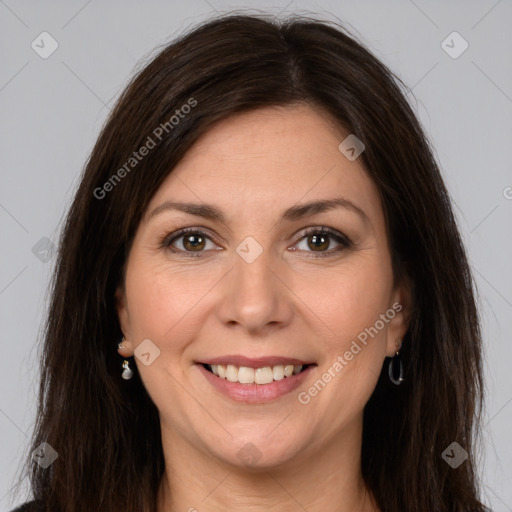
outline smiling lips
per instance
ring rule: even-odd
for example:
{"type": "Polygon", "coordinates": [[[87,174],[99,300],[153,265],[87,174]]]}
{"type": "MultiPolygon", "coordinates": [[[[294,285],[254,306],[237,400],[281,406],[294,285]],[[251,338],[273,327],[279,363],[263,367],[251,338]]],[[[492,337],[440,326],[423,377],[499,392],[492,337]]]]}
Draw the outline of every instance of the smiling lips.
{"type": "Polygon", "coordinates": [[[268,384],[274,381],[278,381],[299,373],[302,371],[303,365],[278,365],[255,368],[244,366],[239,367],[231,364],[226,365],[220,364],[218,365],[207,365],[207,367],[213,374],[230,382],[238,382],[242,384],[268,384]]]}
{"type": "Polygon", "coordinates": [[[279,381],[300,373],[304,369],[312,364],[298,359],[281,357],[249,358],[242,356],[228,356],[211,359],[200,363],[209,371],[220,378],[233,383],[265,385],[275,381],[279,381]]]}
{"type": "Polygon", "coordinates": [[[219,392],[233,400],[250,404],[260,404],[275,400],[288,394],[300,386],[317,364],[271,364],[252,361],[244,365],[226,364],[217,362],[205,363],[197,363],[196,366],[209,383],[219,392]],[[217,375],[212,372],[216,369],[217,375]]]}

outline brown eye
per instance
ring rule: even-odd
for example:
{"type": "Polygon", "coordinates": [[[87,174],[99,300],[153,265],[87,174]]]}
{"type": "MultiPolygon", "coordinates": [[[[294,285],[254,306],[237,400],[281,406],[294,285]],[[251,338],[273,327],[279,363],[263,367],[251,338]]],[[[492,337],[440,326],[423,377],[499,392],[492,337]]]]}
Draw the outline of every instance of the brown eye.
{"type": "Polygon", "coordinates": [[[329,236],[314,234],[315,235],[310,235],[306,238],[308,239],[308,246],[314,250],[323,250],[328,248],[329,246],[329,236]],[[309,242],[310,240],[311,242],[310,244],[309,242]]]}
{"type": "Polygon", "coordinates": [[[310,252],[317,253],[312,256],[314,257],[324,257],[333,256],[348,248],[352,247],[352,243],[348,237],[336,231],[329,228],[312,228],[305,232],[299,240],[300,244],[305,239],[307,247],[306,252],[310,252]],[[336,249],[328,250],[332,240],[340,246],[336,249]]]}
{"type": "Polygon", "coordinates": [[[168,236],[163,240],[162,245],[175,253],[182,253],[187,256],[200,256],[205,251],[207,242],[209,242],[215,247],[209,236],[199,230],[191,228],[190,229],[186,228],[168,236]]]}
{"type": "Polygon", "coordinates": [[[203,236],[196,234],[187,234],[182,237],[183,239],[183,245],[186,250],[194,251],[203,249],[205,245],[205,239],[203,236]]]}

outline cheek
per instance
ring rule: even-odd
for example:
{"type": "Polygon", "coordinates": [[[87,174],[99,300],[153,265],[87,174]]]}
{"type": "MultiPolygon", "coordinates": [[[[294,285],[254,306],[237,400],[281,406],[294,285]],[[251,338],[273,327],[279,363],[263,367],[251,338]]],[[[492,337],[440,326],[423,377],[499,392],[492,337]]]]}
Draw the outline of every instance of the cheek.
{"type": "Polygon", "coordinates": [[[319,327],[325,335],[324,339],[332,350],[341,350],[367,328],[372,327],[382,314],[388,310],[392,287],[392,275],[385,258],[374,250],[353,257],[351,261],[332,268],[327,272],[323,271],[317,273],[306,280],[297,281],[294,285],[298,295],[310,311],[314,312],[319,327]]]}
{"type": "MultiPolygon", "coordinates": [[[[151,264],[140,254],[134,253],[127,270],[126,288],[129,299],[130,323],[135,349],[144,340],[149,339],[158,347],[159,353],[148,366],[135,357],[137,368],[146,389],[161,411],[165,409],[169,393],[178,396],[182,391],[177,382],[182,379],[182,370],[179,361],[186,344],[180,330],[183,325],[182,320],[198,301],[199,290],[195,291],[193,286],[187,286],[188,280],[183,276],[169,270],[169,266],[151,264]]],[[[150,352],[153,357],[158,352],[150,352]]]]}
{"type": "Polygon", "coordinates": [[[305,390],[309,395],[314,408],[324,414],[324,423],[333,434],[340,428],[340,422],[348,421],[361,411],[373,392],[382,368],[386,347],[387,323],[380,318],[391,308],[389,302],[392,288],[392,275],[386,264],[386,259],[375,255],[359,261],[360,265],[352,265],[331,274],[327,280],[318,280],[310,287],[309,296],[316,306],[312,308],[329,328],[328,335],[322,338],[325,357],[317,380],[311,388],[305,390]]]}
{"type": "Polygon", "coordinates": [[[133,331],[142,339],[148,337],[163,340],[172,337],[171,331],[195,306],[213,284],[212,275],[207,279],[200,279],[189,272],[172,270],[168,264],[158,265],[152,265],[140,258],[134,259],[132,266],[128,268],[127,277],[127,293],[130,298],[130,319],[133,331]]]}

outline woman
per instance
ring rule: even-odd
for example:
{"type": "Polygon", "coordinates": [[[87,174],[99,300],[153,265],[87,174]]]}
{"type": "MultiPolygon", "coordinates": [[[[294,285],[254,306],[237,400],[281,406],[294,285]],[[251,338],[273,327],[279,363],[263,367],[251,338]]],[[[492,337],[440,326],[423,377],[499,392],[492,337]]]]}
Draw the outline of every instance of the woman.
{"type": "Polygon", "coordinates": [[[87,164],[63,231],[46,330],[37,422],[28,466],[34,498],[23,510],[80,511],[269,511],[481,511],[474,447],[482,401],[481,337],[470,271],[443,181],[427,140],[393,74],[340,25],[296,17],[280,23],[264,16],[228,15],[200,25],[165,48],[131,81],[111,113],[87,164]]]}

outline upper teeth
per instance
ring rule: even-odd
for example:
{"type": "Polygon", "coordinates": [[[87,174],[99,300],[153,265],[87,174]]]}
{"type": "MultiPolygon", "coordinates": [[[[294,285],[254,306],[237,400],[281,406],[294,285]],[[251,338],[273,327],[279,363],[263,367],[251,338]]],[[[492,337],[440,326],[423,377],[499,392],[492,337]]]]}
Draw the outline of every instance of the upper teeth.
{"type": "Polygon", "coordinates": [[[302,369],[302,365],[276,365],[272,367],[268,366],[259,368],[242,367],[238,367],[230,364],[226,365],[218,364],[220,365],[210,365],[211,369],[214,374],[231,382],[238,382],[244,384],[266,384],[270,383],[274,380],[281,380],[285,377],[290,377],[291,375],[299,373],[302,369]]]}

